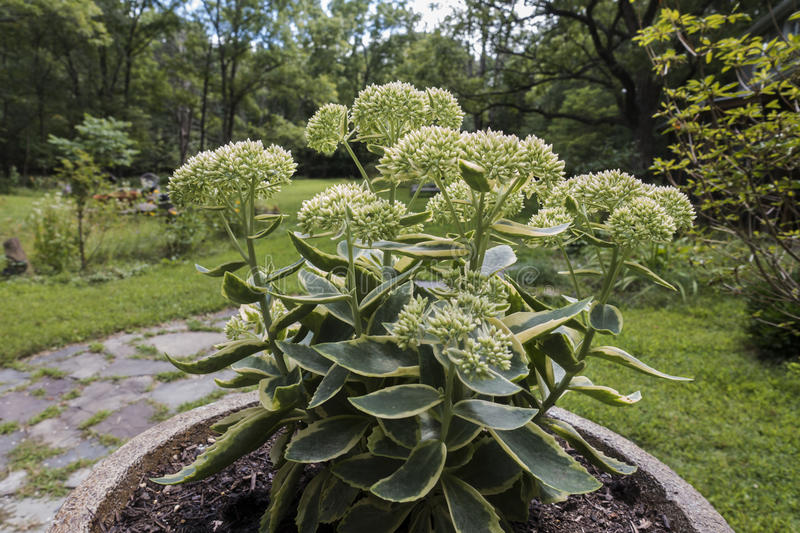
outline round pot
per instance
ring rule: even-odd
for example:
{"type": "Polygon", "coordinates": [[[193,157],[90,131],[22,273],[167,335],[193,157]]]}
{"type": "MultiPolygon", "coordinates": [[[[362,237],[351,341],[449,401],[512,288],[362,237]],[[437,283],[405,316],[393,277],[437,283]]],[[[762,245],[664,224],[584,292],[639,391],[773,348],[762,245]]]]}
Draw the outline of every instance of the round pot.
{"type": "MultiPolygon", "coordinates": [[[[211,421],[235,411],[258,403],[257,393],[229,395],[217,402],[177,415],[135,437],[97,465],[87,479],[71,492],[54,519],[48,533],[93,533],[99,531],[99,523],[127,503],[143,473],[150,471],[165,458],[177,453],[186,443],[206,439],[211,421]]],[[[649,507],[657,509],[669,519],[673,530],[685,533],[734,533],[730,527],[701,494],[668,467],[623,437],[601,426],[558,408],[552,408],[549,414],[572,425],[592,444],[603,452],[638,466],[638,471],[632,475],[639,478],[643,499],[649,507]]]]}

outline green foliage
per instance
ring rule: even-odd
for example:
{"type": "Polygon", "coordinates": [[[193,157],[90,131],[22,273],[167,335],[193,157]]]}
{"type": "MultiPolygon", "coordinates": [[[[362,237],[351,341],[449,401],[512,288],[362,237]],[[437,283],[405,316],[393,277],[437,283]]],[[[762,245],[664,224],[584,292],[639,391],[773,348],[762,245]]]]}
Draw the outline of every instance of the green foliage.
{"type": "Polygon", "coordinates": [[[671,46],[679,44],[698,59],[698,77],[666,89],[667,101],[658,116],[666,121],[675,141],[670,147],[672,158],[655,160],[654,169],[674,182],[686,179],[687,189],[699,199],[700,212],[713,228],[733,236],[742,244],[731,258],[734,280],[729,283],[745,293],[754,312],[752,332],[758,344],[765,347],[766,329],[771,326],[775,330],[776,348],[786,339],[792,339],[800,329],[800,257],[796,245],[800,230],[796,199],[800,186],[798,143],[800,136],[800,116],[797,112],[800,95],[797,72],[800,55],[800,35],[790,34],[769,38],[747,34],[720,39],[720,33],[729,26],[750,18],[740,13],[698,17],[665,8],[654,25],[642,31],[637,40],[649,50],[656,71],[669,83],[671,72],[681,69],[686,59],[671,46]]]}
{"type": "MultiPolygon", "coordinates": [[[[269,194],[272,180],[288,179],[285,159],[259,158],[227,167],[229,183],[239,183],[238,205],[226,188],[211,188],[217,175],[207,166],[242,149],[240,143],[197,155],[178,171],[180,187],[192,183],[191,196],[223,214],[230,240],[243,261],[197,270],[209,277],[221,277],[222,295],[241,309],[225,329],[231,341],[219,345],[217,352],[197,361],[168,360],[187,373],[213,373],[229,367],[237,376],[219,384],[225,388],[258,387],[260,406],[231,415],[214,427],[224,435],[192,464],[155,482],[178,483],[203,479],[287,428],[275,455],[278,468],[269,505],[261,521],[261,531],[273,532],[288,511],[305,463],[322,463],[302,496],[296,519],[304,531],[315,531],[320,523],[338,522],[338,531],[362,531],[380,515],[387,533],[410,524],[422,530],[503,531],[509,521],[526,517],[529,500],[538,493],[554,500],[595,490],[601,486],[545,429],[554,429],[592,462],[607,470],[630,473],[634,469],[595,450],[566,424],[555,424],[546,414],[570,390],[606,404],[628,406],[642,398],[638,391],[625,395],[581,375],[593,357],[669,380],[687,380],[659,372],[618,347],[591,347],[595,335],[622,333],[622,313],[609,302],[616,279],[637,260],[642,244],[654,239],[665,243],[692,223],[693,213],[685,197],[673,189],[650,188],[626,173],[612,171],[563,180],[564,165],[545,143],[533,136],[523,139],[491,131],[449,135],[431,128],[435,122],[461,122],[461,113],[449,92],[419,91],[405,83],[365,88],[356,98],[351,115],[336,107],[336,121],[317,114],[309,123],[317,149],[328,153],[342,143],[364,178],[363,184],[336,185],[304,202],[297,219],[306,234],[289,234],[302,260],[284,266],[259,263],[252,244],[257,236],[274,231],[283,218],[255,216],[256,194],[269,194]],[[505,273],[518,260],[514,250],[522,245],[562,247],[575,241],[596,248],[597,269],[603,273],[601,291],[550,309],[505,273]],[[424,234],[429,212],[411,213],[396,199],[399,184],[432,182],[445,186],[434,200],[457,233],[424,234]],[[520,209],[505,201],[512,195],[533,196],[564,213],[565,222],[537,227],[506,220],[520,209]],[[381,155],[380,176],[369,176],[349,145],[359,141],[381,155]],[[322,251],[310,242],[323,235],[337,241],[336,254],[322,251]],[[295,274],[305,294],[290,294],[281,283],[295,274]],[[446,100],[438,116],[426,102],[431,93],[446,100]],[[336,490],[335,505],[325,495],[336,490]]],[[[583,292],[575,278],[576,297],[583,292]]]]}
{"type": "Polygon", "coordinates": [[[37,271],[44,273],[56,273],[68,270],[76,261],[76,254],[78,250],[77,236],[73,224],[74,215],[72,202],[65,198],[59,193],[49,193],[34,203],[27,219],[27,224],[33,234],[33,264],[37,271]]]}
{"type": "Polygon", "coordinates": [[[112,117],[100,118],[85,114],[83,122],[75,127],[78,135],[72,140],[51,135],[48,140],[63,157],[76,162],[86,159],[86,155],[101,169],[109,169],[129,166],[137,152],[134,141],[130,138],[126,130],[130,128],[131,123],[117,120],[112,117]]]}

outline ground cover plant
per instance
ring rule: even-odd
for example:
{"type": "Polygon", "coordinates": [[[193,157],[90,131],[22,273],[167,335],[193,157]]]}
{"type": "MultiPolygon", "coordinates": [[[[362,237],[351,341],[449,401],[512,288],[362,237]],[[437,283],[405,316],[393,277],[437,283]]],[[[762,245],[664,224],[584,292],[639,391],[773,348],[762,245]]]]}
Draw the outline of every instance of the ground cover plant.
{"type": "Polygon", "coordinates": [[[260,530],[274,532],[289,509],[307,463],[321,464],[301,494],[295,520],[300,531],[315,531],[320,523],[337,523],[338,532],[374,530],[376,515],[381,517],[382,530],[485,532],[509,531],[511,521],[526,521],[530,499],[555,502],[602,486],[551,435],[555,433],[603,471],[629,475],[635,468],[596,451],[569,425],[547,416],[549,409],[568,391],[608,404],[626,407],[641,400],[639,391],[625,394],[590,381],[583,372],[590,360],[603,360],[674,382],[688,379],[661,373],[615,345],[593,345],[596,335],[621,333],[623,314],[610,302],[617,277],[629,271],[661,285],[669,285],[636,260],[642,246],[666,241],[691,225],[695,214],[686,197],[672,187],[650,187],[620,170],[563,179],[563,164],[546,143],[533,136],[522,139],[492,131],[458,132],[463,114],[450,93],[437,89],[420,90],[397,82],[363,89],[351,107],[324,105],[307,124],[309,147],[330,154],[341,145],[352,157],[364,182],[335,185],[304,202],[298,214],[299,232],[288,233],[301,258],[288,264],[260,263],[253,244],[281,227],[282,215],[256,215],[255,203],[288,182],[295,166],[288,151],[248,140],[194,156],[171,177],[170,194],[178,203],[199,205],[218,213],[241,259],[211,268],[197,267],[202,274],[222,279],[222,295],[242,307],[225,328],[230,341],[209,357],[194,361],[169,360],[185,372],[207,374],[231,367],[237,376],[217,383],[224,388],[258,387],[260,405],[228,416],[213,427],[223,435],[191,465],[155,481],[167,484],[194,481],[215,473],[283,429],[270,454],[278,468],[260,530]],[[517,261],[514,249],[522,244],[562,247],[578,240],[596,249],[594,268],[579,273],[566,257],[574,292],[556,307],[547,306],[505,271],[517,261]],[[398,186],[408,182],[434,182],[441,191],[428,202],[426,211],[412,213],[397,197],[398,186]],[[358,141],[380,156],[379,176],[369,176],[350,145],[358,141]],[[510,220],[533,195],[543,207],[525,225],[510,220]],[[584,273],[602,278],[600,292],[590,296],[578,279],[584,273]],[[296,275],[305,295],[286,292],[281,282],[296,275]],[[424,234],[429,220],[446,225],[445,235],[424,234]],[[335,253],[323,252],[316,244],[322,236],[336,241],[335,253]]]}

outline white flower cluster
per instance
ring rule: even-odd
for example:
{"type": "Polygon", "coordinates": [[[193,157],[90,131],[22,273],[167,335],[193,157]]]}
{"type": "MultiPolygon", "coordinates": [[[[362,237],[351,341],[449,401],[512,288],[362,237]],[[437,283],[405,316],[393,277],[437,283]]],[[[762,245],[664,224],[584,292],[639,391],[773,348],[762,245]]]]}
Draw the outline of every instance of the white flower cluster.
{"type": "Polygon", "coordinates": [[[226,324],[224,328],[224,333],[229,340],[237,340],[244,337],[256,337],[260,338],[264,334],[266,330],[264,326],[263,318],[259,308],[255,305],[242,305],[239,309],[239,313],[231,317],[226,324]]]}
{"type": "Polygon", "coordinates": [[[409,133],[394,145],[386,149],[378,167],[382,175],[393,182],[414,181],[424,178],[431,180],[440,180],[446,183],[450,183],[458,179],[459,175],[457,160],[460,155],[459,145],[460,135],[458,131],[440,126],[425,126],[409,133]]]}
{"type": "Polygon", "coordinates": [[[425,342],[439,344],[464,373],[470,375],[487,376],[491,366],[505,370],[509,368],[511,357],[511,337],[486,321],[507,309],[507,291],[501,280],[495,276],[488,278],[472,271],[464,275],[454,271],[447,271],[444,280],[452,292],[438,291],[443,299],[429,305],[425,299],[419,296],[411,299],[399,313],[397,321],[387,327],[401,348],[416,347],[425,342]]]}
{"type": "MultiPolygon", "coordinates": [[[[572,198],[582,211],[599,222],[606,224],[614,241],[623,246],[635,246],[639,244],[670,242],[676,232],[691,228],[696,214],[687,196],[674,187],[649,185],[626,173],[615,169],[601,172],[581,175],[565,180],[556,181],[550,187],[537,191],[542,209],[530,219],[529,226],[545,229],[574,220],[565,207],[568,198],[572,198]]],[[[547,238],[552,244],[560,237],[547,238]]]]}
{"type": "Polygon", "coordinates": [[[460,128],[464,117],[464,113],[454,96],[447,90],[439,88],[427,88],[426,92],[428,99],[428,121],[430,124],[437,125],[456,130],[460,128]]]}
{"type": "Polygon", "coordinates": [[[305,232],[311,234],[318,232],[342,233],[349,218],[351,232],[355,238],[364,242],[373,242],[377,240],[391,240],[400,233],[403,228],[399,219],[407,213],[406,207],[400,202],[391,202],[379,197],[359,184],[336,184],[310,199],[304,201],[298,213],[298,222],[305,232]]]}
{"type": "MultiPolygon", "coordinates": [[[[433,221],[437,223],[444,223],[451,224],[455,223],[453,212],[459,221],[464,222],[472,221],[476,213],[477,204],[474,200],[474,191],[463,181],[459,180],[447,185],[445,189],[450,201],[449,205],[444,193],[440,192],[429,199],[426,209],[431,212],[433,221]]],[[[522,210],[524,203],[524,193],[520,191],[509,194],[502,203],[500,215],[506,217],[514,216],[522,210]]],[[[493,191],[488,193],[485,202],[485,210],[492,210],[502,195],[502,191],[493,191]]]]}
{"type": "Polygon", "coordinates": [[[256,198],[268,198],[280,189],[281,185],[289,182],[290,178],[296,169],[296,164],[289,152],[276,145],[264,148],[261,142],[248,140],[225,145],[215,150],[202,152],[189,159],[185,164],[175,171],[169,182],[169,191],[172,201],[179,205],[195,205],[232,206],[234,201],[242,196],[247,196],[252,186],[256,198]]]}
{"type": "Polygon", "coordinates": [[[305,131],[305,135],[308,146],[314,150],[329,156],[334,152],[347,133],[348,125],[348,110],[346,106],[337,104],[328,104],[321,107],[309,120],[305,131]]]}

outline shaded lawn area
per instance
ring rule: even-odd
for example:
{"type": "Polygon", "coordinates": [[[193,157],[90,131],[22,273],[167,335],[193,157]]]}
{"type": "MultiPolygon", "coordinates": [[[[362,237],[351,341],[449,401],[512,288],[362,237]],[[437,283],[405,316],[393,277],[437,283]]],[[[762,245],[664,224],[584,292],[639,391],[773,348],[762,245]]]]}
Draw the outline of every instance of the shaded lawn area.
{"type": "Polygon", "coordinates": [[[601,360],[590,360],[586,374],[596,384],[611,386],[625,394],[641,389],[644,398],[634,406],[614,408],[571,392],[559,405],[619,432],[670,466],[700,491],[738,532],[800,531],[800,432],[797,427],[800,416],[800,376],[787,374],[785,369],[759,361],[746,349],[744,305],[730,296],[700,297],[689,304],[678,304],[668,307],[624,310],[624,331],[618,340],[603,336],[596,343],[616,344],[662,371],[696,378],[692,383],[673,383],[652,378],[601,360]]]}

